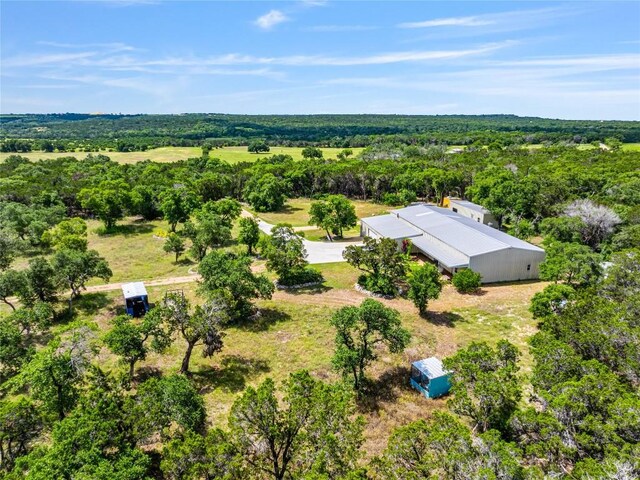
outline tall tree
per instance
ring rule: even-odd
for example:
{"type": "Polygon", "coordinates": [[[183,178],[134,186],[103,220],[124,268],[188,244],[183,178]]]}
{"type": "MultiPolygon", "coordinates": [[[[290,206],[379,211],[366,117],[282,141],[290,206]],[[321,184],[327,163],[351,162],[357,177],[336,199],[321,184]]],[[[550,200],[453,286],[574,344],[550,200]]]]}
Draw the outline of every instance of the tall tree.
{"type": "Polygon", "coordinates": [[[267,258],[267,268],[272,271],[276,272],[278,276],[278,282],[283,285],[291,285],[311,283],[322,279],[321,274],[317,271],[308,267],[307,254],[302,238],[296,234],[292,227],[288,224],[278,224],[272,228],[271,234],[262,253],[267,258]]]}
{"type": "Polygon", "coordinates": [[[224,332],[220,329],[229,319],[228,306],[223,297],[211,298],[201,306],[197,305],[192,313],[188,300],[178,295],[169,295],[165,301],[167,318],[173,329],[179,332],[187,345],[179,373],[188,374],[192,352],[195,346],[203,344],[203,357],[210,357],[222,349],[224,332]]]}
{"type": "Polygon", "coordinates": [[[87,235],[87,225],[85,221],[79,217],[75,217],[62,221],[52,228],[46,231],[43,235],[43,242],[52,246],[57,250],[67,250],[86,251],[88,242],[87,235]]]}
{"type": "Polygon", "coordinates": [[[152,378],[139,385],[132,403],[131,412],[134,418],[135,430],[135,435],[139,441],[146,441],[159,434],[164,438],[171,426],[174,435],[178,431],[198,431],[202,429],[206,415],[203,398],[189,379],[182,375],[174,375],[158,378],[152,378]]]}
{"type": "Polygon", "coordinates": [[[357,222],[357,218],[353,204],[344,195],[329,195],[326,199],[320,200],[312,203],[310,209],[310,219],[309,223],[317,226],[325,230],[329,239],[332,240],[331,232],[332,234],[342,237],[344,229],[356,226],[357,222]]]}
{"type": "Polygon", "coordinates": [[[367,273],[367,276],[359,281],[362,286],[371,291],[387,295],[395,295],[398,291],[398,283],[406,276],[408,265],[406,256],[398,250],[398,245],[394,240],[386,238],[378,239],[365,237],[363,246],[347,246],[343,254],[345,260],[351,265],[367,273]]]}
{"type": "Polygon", "coordinates": [[[225,298],[228,303],[231,320],[242,320],[252,314],[253,307],[251,300],[259,298],[270,298],[274,290],[274,285],[266,276],[254,274],[251,270],[251,259],[245,255],[237,256],[227,252],[211,251],[202,261],[199,266],[199,272],[202,277],[201,285],[199,290],[205,295],[215,298],[225,298]]]}
{"type": "Polygon", "coordinates": [[[430,263],[426,263],[421,266],[413,270],[408,279],[409,287],[408,297],[413,301],[414,305],[418,308],[421,315],[425,315],[429,299],[430,300],[438,298],[443,286],[440,273],[436,267],[430,263]]]}
{"type": "Polygon", "coordinates": [[[562,281],[574,286],[583,285],[588,285],[597,279],[600,274],[600,270],[601,256],[595,253],[587,246],[574,243],[552,242],[546,249],[546,257],[544,262],[540,264],[540,278],[544,280],[557,282],[562,281]]]}
{"type": "Polygon", "coordinates": [[[56,478],[93,479],[99,480],[116,479],[129,480],[150,478],[151,458],[136,446],[134,418],[127,410],[127,398],[116,385],[114,381],[100,372],[96,372],[89,381],[84,394],[80,397],[77,407],[65,418],[55,423],[48,441],[29,455],[18,460],[15,473],[22,478],[41,480],[56,478]]]}
{"type": "Polygon", "coordinates": [[[9,231],[5,229],[0,229],[0,272],[9,268],[20,250],[20,244],[17,237],[9,231]]]}
{"type": "Polygon", "coordinates": [[[177,263],[180,255],[184,252],[186,248],[184,240],[177,234],[171,231],[167,236],[165,242],[163,246],[163,250],[168,253],[172,251],[175,255],[175,263],[177,263]]]}
{"type": "Polygon", "coordinates": [[[55,277],[60,284],[71,290],[68,302],[69,308],[71,312],[73,299],[78,298],[82,290],[86,288],[86,283],[92,278],[99,278],[107,282],[112,275],[112,271],[104,258],[99,255],[97,251],[91,250],[85,252],[74,250],[60,250],[54,256],[52,260],[52,266],[55,272],[55,277]]]}
{"type": "Polygon", "coordinates": [[[0,273],[0,300],[9,306],[12,310],[16,310],[15,305],[9,300],[13,297],[17,297],[28,298],[30,293],[28,279],[23,271],[9,270],[0,273]]]}
{"type": "Polygon", "coordinates": [[[124,180],[104,180],[95,187],[83,189],[78,193],[78,198],[83,208],[87,209],[94,213],[104,224],[106,229],[108,230],[114,227],[117,220],[123,218],[125,213],[130,207],[131,202],[130,187],[124,180]]]}
{"type": "Polygon", "coordinates": [[[335,341],[336,348],[333,360],[334,367],[346,377],[352,377],[353,385],[356,390],[361,390],[364,385],[366,367],[377,358],[376,348],[378,344],[386,345],[392,353],[402,352],[409,343],[411,336],[408,330],[402,327],[399,314],[396,310],[386,307],[379,302],[371,299],[365,299],[359,307],[348,306],[340,309],[332,316],[331,325],[337,329],[335,341]]]}
{"type": "Polygon", "coordinates": [[[240,219],[239,224],[239,228],[238,241],[242,244],[246,245],[248,250],[247,254],[252,256],[253,249],[257,244],[260,238],[260,232],[258,220],[251,217],[245,217],[240,219]]]}
{"type": "Polygon", "coordinates": [[[170,225],[171,232],[175,232],[177,224],[186,222],[189,218],[191,212],[197,208],[198,204],[198,200],[195,195],[191,191],[184,188],[176,189],[175,188],[166,191],[161,198],[160,208],[163,214],[164,218],[170,225]]]}
{"type": "Polygon", "coordinates": [[[57,416],[59,420],[63,420],[76,404],[80,395],[79,388],[88,367],[93,348],[91,332],[86,328],[81,328],[71,333],[70,337],[64,340],[55,339],[45,348],[38,351],[31,361],[22,368],[20,374],[11,380],[11,385],[15,388],[29,387],[33,399],[43,404],[45,410],[57,416]]]}
{"type": "Polygon", "coordinates": [[[475,429],[484,432],[492,428],[504,431],[511,415],[515,410],[522,394],[521,381],[517,374],[519,369],[517,362],[520,353],[513,345],[504,340],[500,340],[495,349],[484,343],[471,343],[467,348],[460,350],[454,355],[444,360],[444,367],[450,371],[451,392],[455,395],[448,403],[451,409],[456,413],[469,417],[472,421],[475,429]]]}
{"type": "Polygon", "coordinates": [[[244,195],[245,200],[258,212],[266,212],[277,211],[283,208],[286,199],[285,194],[287,190],[285,182],[275,176],[271,173],[267,173],[262,175],[253,175],[246,184],[244,195]]]}
{"type": "Polygon", "coordinates": [[[356,468],[362,437],[362,418],[354,418],[356,411],[352,395],[340,385],[327,385],[311,377],[307,371],[293,373],[283,385],[282,395],[278,395],[273,381],[269,378],[256,389],[249,387],[232,407],[229,420],[231,434],[230,439],[247,465],[250,476],[264,476],[278,480],[289,478],[341,478],[356,468]]]}
{"type": "MultiPolygon", "coordinates": [[[[57,299],[57,294],[59,285],[56,280],[56,271],[48,260],[43,257],[37,257],[29,260],[29,267],[25,272],[30,291],[37,300],[44,302],[55,302],[57,299]]],[[[24,298],[31,304],[33,300],[24,298]]]]}
{"type": "Polygon", "coordinates": [[[20,457],[28,454],[43,429],[43,419],[35,405],[27,399],[23,398],[15,400],[0,400],[0,471],[8,472],[12,470],[16,460],[20,457]]]}
{"type": "Polygon", "coordinates": [[[171,343],[171,333],[165,324],[165,319],[161,309],[155,308],[148,312],[138,323],[128,315],[117,316],[112,321],[113,326],[104,338],[105,344],[115,354],[121,357],[123,362],[127,364],[129,369],[129,379],[133,379],[135,366],[137,362],[144,360],[150,350],[161,354],[171,343]]]}
{"type": "Polygon", "coordinates": [[[521,465],[521,453],[517,447],[500,439],[498,432],[492,431],[475,437],[464,424],[450,414],[436,411],[428,421],[419,420],[402,427],[397,428],[392,434],[387,447],[382,456],[373,460],[373,465],[380,478],[397,480],[406,479],[426,479],[437,478],[447,480],[458,480],[474,478],[499,478],[521,480],[525,478],[525,470],[521,465]]]}

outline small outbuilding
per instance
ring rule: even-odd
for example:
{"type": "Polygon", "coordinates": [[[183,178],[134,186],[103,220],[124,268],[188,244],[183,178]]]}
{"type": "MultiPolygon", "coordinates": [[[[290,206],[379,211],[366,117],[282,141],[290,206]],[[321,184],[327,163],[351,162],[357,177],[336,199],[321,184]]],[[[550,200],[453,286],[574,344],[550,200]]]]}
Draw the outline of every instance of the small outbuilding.
{"type": "Polygon", "coordinates": [[[122,289],[125,305],[126,313],[134,317],[140,317],[145,315],[145,313],[149,311],[148,295],[143,282],[134,282],[130,283],[122,284],[122,289]]]}
{"type": "Polygon", "coordinates": [[[442,362],[437,357],[431,357],[419,361],[413,362],[411,368],[411,378],[410,380],[412,387],[421,392],[427,398],[436,398],[447,394],[450,390],[449,373],[444,370],[442,362]]]}

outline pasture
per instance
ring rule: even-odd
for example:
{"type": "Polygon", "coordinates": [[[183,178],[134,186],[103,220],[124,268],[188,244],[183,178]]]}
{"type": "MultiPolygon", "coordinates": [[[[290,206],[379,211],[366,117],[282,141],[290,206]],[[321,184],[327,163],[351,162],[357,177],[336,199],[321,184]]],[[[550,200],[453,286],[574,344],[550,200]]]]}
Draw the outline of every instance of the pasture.
{"type": "MultiPolygon", "coordinates": [[[[125,164],[135,163],[147,160],[162,163],[169,163],[201,156],[203,150],[199,147],[161,147],[141,152],[122,152],[110,151],[88,152],[55,152],[49,153],[36,151],[18,154],[31,160],[42,160],[73,156],[79,159],[84,159],[88,155],[106,155],[114,161],[125,164]]],[[[257,159],[279,154],[291,155],[294,160],[302,160],[302,148],[296,147],[272,147],[268,153],[255,154],[248,152],[246,146],[214,148],[209,154],[211,158],[216,158],[232,164],[243,162],[252,162],[257,159]]],[[[322,148],[324,158],[335,158],[342,149],[338,148],[322,148]]],[[[8,153],[0,153],[0,161],[4,161],[8,156],[16,154],[8,153]]],[[[352,148],[354,156],[361,152],[362,148],[352,148]]]]}
{"type": "MultiPolygon", "coordinates": [[[[192,361],[193,378],[204,397],[210,425],[224,427],[229,410],[235,398],[248,386],[256,386],[269,376],[279,383],[296,370],[307,369],[316,377],[332,381],[339,379],[331,364],[335,333],[329,322],[334,312],[345,305],[358,305],[366,296],[352,288],[360,272],[346,263],[317,265],[326,280],[322,287],[290,292],[277,291],[271,300],[257,301],[261,316],[227,328],[222,352],[208,359],[195,352],[192,361]]],[[[412,333],[411,345],[403,354],[391,354],[384,349],[378,351],[379,357],[370,370],[371,393],[359,407],[367,420],[365,452],[370,457],[381,452],[391,431],[398,426],[419,418],[426,418],[433,410],[446,408],[446,400],[426,400],[408,386],[410,361],[433,355],[445,357],[474,341],[494,342],[506,337],[523,351],[522,365],[526,373],[531,363],[526,348],[527,338],[536,331],[536,324],[528,310],[530,297],[546,285],[541,282],[485,286],[479,294],[459,295],[451,285],[446,285],[439,299],[430,303],[427,316],[421,317],[408,299],[382,300],[400,312],[403,323],[412,333]]],[[[167,290],[181,289],[193,303],[201,302],[191,261],[184,260],[175,265],[172,255],[162,251],[163,240],[155,234],[168,228],[164,221],[145,222],[132,217],[119,222],[119,228],[112,234],[101,234],[101,223],[89,221],[89,248],[96,250],[108,260],[113,271],[112,283],[139,280],[176,280],[170,285],[149,286],[150,302],[159,303],[167,290]]],[[[109,330],[112,318],[123,312],[121,294],[118,285],[106,286],[96,280],[77,302],[74,317],[54,326],[53,332],[62,332],[69,328],[69,321],[84,322],[92,326],[98,339],[109,330]]],[[[152,354],[137,366],[137,381],[159,373],[174,373],[178,371],[185,346],[178,338],[164,354],[152,354]]],[[[307,224],[309,199],[289,200],[286,212],[262,215],[269,222],[287,221],[301,226],[307,224]]],[[[96,360],[104,369],[125,369],[113,354],[102,346],[96,360]]],[[[355,202],[359,217],[384,212],[388,207],[365,202],[355,202]]],[[[264,261],[255,261],[254,270],[264,272],[264,261]]],[[[17,259],[15,266],[19,268],[26,263],[26,259],[17,259]]]]}

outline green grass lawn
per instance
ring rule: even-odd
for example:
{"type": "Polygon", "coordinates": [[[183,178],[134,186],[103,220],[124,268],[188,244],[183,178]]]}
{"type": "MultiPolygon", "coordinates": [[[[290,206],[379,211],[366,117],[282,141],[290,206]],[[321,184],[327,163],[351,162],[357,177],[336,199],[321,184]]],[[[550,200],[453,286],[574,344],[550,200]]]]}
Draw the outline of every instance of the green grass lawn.
{"type": "MultiPolygon", "coordinates": [[[[169,226],[164,220],[144,221],[129,217],[118,222],[118,229],[116,233],[106,234],[102,233],[102,223],[94,220],[88,221],[88,248],[97,250],[108,262],[113,272],[110,282],[134,281],[188,275],[190,269],[194,264],[183,255],[176,265],[174,255],[166,253],[163,249],[165,240],[154,235],[160,232],[169,230],[169,226]]],[[[102,281],[95,281],[91,284],[99,283],[102,281]]]]}
{"type": "MultiPolygon", "coordinates": [[[[93,155],[101,154],[108,156],[113,160],[120,163],[134,163],[147,160],[164,163],[173,162],[201,156],[202,152],[201,147],[161,147],[142,152],[112,152],[106,151],[92,152],[93,155]]],[[[227,147],[211,150],[210,157],[219,159],[231,163],[247,162],[277,154],[285,154],[290,155],[296,160],[302,159],[302,148],[296,147],[271,147],[270,153],[262,154],[253,154],[248,152],[245,146],[227,147]]],[[[90,153],[84,152],[66,152],[62,153],[28,152],[30,153],[19,154],[32,160],[47,159],[53,159],[63,157],[73,156],[79,159],[83,159],[90,153]]],[[[338,148],[322,148],[325,158],[335,158],[342,149],[338,148]]],[[[0,153],[0,161],[11,155],[11,153],[0,153]]],[[[363,148],[352,148],[353,154],[357,155],[363,148]]]]}
{"type": "MultiPolygon", "coordinates": [[[[289,292],[277,291],[272,299],[257,301],[262,316],[227,328],[223,350],[211,358],[203,358],[198,351],[194,352],[191,365],[192,377],[204,396],[210,425],[225,427],[227,415],[233,402],[246,386],[256,386],[269,376],[279,382],[298,369],[307,369],[315,376],[332,382],[339,379],[331,364],[335,333],[329,322],[336,310],[346,305],[358,305],[366,297],[352,289],[360,272],[346,263],[316,264],[326,281],[321,288],[289,292]]],[[[474,341],[496,342],[502,338],[510,339],[523,353],[521,364],[525,373],[530,369],[531,361],[526,348],[526,341],[536,330],[536,324],[527,309],[531,296],[545,286],[543,282],[489,285],[476,295],[460,295],[448,284],[438,300],[430,302],[428,315],[421,317],[408,299],[383,300],[385,304],[399,310],[404,326],[412,332],[412,342],[403,354],[392,354],[384,349],[377,350],[378,358],[368,371],[373,383],[373,393],[359,406],[367,421],[365,450],[367,457],[380,453],[393,429],[416,419],[428,417],[433,410],[446,408],[446,400],[427,400],[408,387],[409,366],[412,361],[434,355],[443,358],[474,341]]],[[[188,275],[188,264],[173,264],[173,256],[162,251],[163,241],[154,237],[154,230],[168,228],[164,221],[140,222],[130,218],[120,222],[119,233],[100,236],[100,222],[89,221],[89,247],[98,250],[109,262],[114,273],[113,282],[188,275]]],[[[111,328],[111,319],[122,312],[122,300],[119,290],[100,293],[85,293],[76,303],[75,315],[52,327],[52,333],[63,333],[76,321],[93,324],[97,341],[111,328]]],[[[177,339],[164,354],[152,354],[136,368],[139,378],[159,373],[173,373],[179,370],[185,344],[181,339],[177,339]]],[[[203,302],[196,294],[197,282],[148,288],[151,303],[160,303],[167,290],[181,289],[193,303],[203,302]]],[[[126,368],[103,346],[95,361],[107,370],[126,368]]],[[[359,212],[374,213],[386,207],[361,203],[359,212]]],[[[293,200],[293,206],[303,205],[306,200],[293,200]]],[[[0,314],[8,313],[8,307],[0,307],[0,314]]],[[[65,309],[64,297],[58,308],[65,309]]],[[[255,262],[260,269],[264,262],[255,262]]]]}
{"type": "MultiPolygon", "coordinates": [[[[313,200],[306,198],[293,198],[287,200],[285,206],[281,211],[260,213],[252,211],[249,207],[247,209],[261,218],[265,221],[272,224],[283,223],[288,223],[295,227],[298,226],[309,226],[309,210],[313,200]]],[[[386,213],[390,208],[388,206],[365,201],[351,200],[355,208],[357,217],[361,218],[386,213]]],[[[345,237],[359,234],[359,226],[344,233],[345,237]]],[[[310,232],[305,232],[305,237],[313,239],[308,235],[310,232]]]]}

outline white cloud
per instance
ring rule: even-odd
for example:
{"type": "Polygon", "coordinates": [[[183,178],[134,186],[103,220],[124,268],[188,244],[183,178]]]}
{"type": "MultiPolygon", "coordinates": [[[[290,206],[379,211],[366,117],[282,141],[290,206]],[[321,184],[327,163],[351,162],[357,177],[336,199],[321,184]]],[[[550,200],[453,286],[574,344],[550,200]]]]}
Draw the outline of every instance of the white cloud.
{"type": "Polygon", "coordinates": [[[497,22],[495,20],[491,20],[477,16],[468,16],[466,17],[457,17],[443,18],[417,22],[410,22],[402,23],[398,25],[401,28],[423,28],[447,26],[456,26],[473,27],[491,25],[497,22]]]}
{"type": "Polygon", "coordinates": [[[270,30],[275,26],[281,23],[288,21],[289,19],[285,14],[278,10],[272,10],[267,13],[261,16],[255,20],[255,24],[262,29],[266,30],[270,30]]]}

